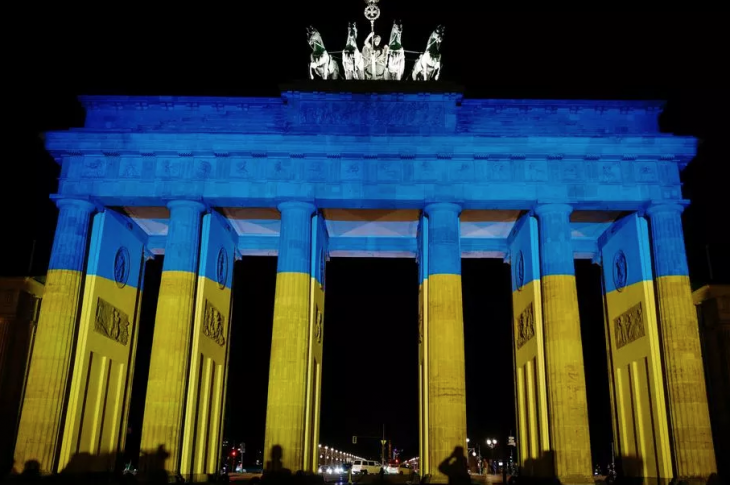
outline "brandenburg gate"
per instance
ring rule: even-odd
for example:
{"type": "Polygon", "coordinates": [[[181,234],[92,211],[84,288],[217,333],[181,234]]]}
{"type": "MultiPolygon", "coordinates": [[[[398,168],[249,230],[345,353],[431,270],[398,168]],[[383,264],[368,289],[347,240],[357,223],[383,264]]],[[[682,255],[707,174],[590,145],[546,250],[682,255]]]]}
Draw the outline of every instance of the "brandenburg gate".
{"type": "MultiPolygon", "coordinates": [[[[354,256],[415,258],[420,269],[420,311],[419,332],[420,451],[422,472],[441,482],[438,464],[467,439],[461,258],[500,258],[511,265],[518,450],[524,476],[557,477],[563,483],[592,483],[592,465],[580,324],[605,328],[615,448],[627,474],[663,484],[673,478],[706,478],[716,469],[697,322],[689,283],[681,217],[684,208],[679,173],[695,154],[695,139],[659,133],[660,102],[468,99],[454,89],[392,87],[387,82],[365,92],[332,82],[325,91],[284,88],[279,98],[81,96],[86,113],[85,126],[46,134],[46,147],[61,167],[58,193],[53,196],[60,213],[25,389],[14,454],[16,467],[35,459],[43,472],[61,472],[76,455],[115,456],[124,450],[137,342],[143,276],[148,258],[164,254],[146,398],[142,434],[143,451],[166,450],[165,470],[193,477],[218,471],[231,332],[246,331],[246,314],[230,320],[233,263],[244,255],[277,255],[278,261],[266,421],[266,449],[281,444],[285,468],[316,472],[320,421],[320,394],[325,330],[325,264],[330,258],[354,256]],[[587,258],[602,266],[605,322],[580,322],[573,260],[587,258]]],[[[484,314],[482,325],[497,324],[484,314]]]]}

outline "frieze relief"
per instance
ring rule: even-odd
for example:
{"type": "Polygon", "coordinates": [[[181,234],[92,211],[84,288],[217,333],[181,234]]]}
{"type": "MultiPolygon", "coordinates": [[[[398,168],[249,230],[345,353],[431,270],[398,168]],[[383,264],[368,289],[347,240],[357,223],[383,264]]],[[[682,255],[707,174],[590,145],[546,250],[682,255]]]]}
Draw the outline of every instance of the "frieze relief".
{"type": "Polygon", "coordinates": [[[105,300],[99,297],[97,303],[94,326],[95,331],[110,339],[127,346],[129,339],[129,320],[128,315],[105,300]]]}
{"type": "Polygon", "coordinates": [[[207,179],[211,176],[213,168],[211,162],[204,160],[195,160],[195,177],[198,179],[207,179]]]}
{"type": "MultiPolygon", "coordinates": [[[[195,190],[188,196],[196,196],[201,190],[207,193],[223,189],[224,183],[239,184],[244,182],[263,183],[272,194],[279,190],[279,184],[295,181],[313,185],[312,190],[317,192],[319,184],[429,184],[447,181],[455,185],[489,184],[515,184],[514,198],[533,197],[535,189],[527,185],[537,184],[543,192],[548,190],[557,191],[575,200],[595,199],[609,193],[611,200],[624,195],[601,188],[617,184],[634,185],[633,177],[640,178],[640,170],[633,167],[634,161],[596,161],[582,165],[571,160],[550,161],[547,155],[524,159],[504,159],[515,155],[457,153],[452,159],[443,159],[443,150],[415,154],[404,152],[398,147],[370,147],[371,153],[362,153],[367,148],[359,146],[337,158],[322,153],[305,155],[303,159],[286,155],[286,147],[266,158],[255,158],[253,153],[233,154],[223,159],[197,154],[193,157],[145,155],[127,155],[116,157],[79,157],[64,160],[59,193],[93,195],[100,187],[85,185],[89,181],[103,180],[123,182],[118,185],[107,184],[103,188],[103,196],[144,196],[151,193],[157,196],[171,187],[181,190],[195,190]],[[138,180],[167,182],[178,181],[209,181],[223,183],[213,186],[134,184],[138,180]]],[[[679,185],[661,185],[657,175],[655,182],[638,180],[650,187],[629,187],[621,193],[637,197],[650,196],[658,199],[675,200],[682,197],[679,185]]],[[[379,197],[393,197],[390,186],[379,197]]],[[[475,190],[475,196],[481,197],[481,191],[475,190]]],[[[460,194],[459,189],[454,189],[454,194],[460,194]]],[[[287,186],[281,190],[294,190],[287,186]]],[[[309,190],[301,187],[296,190],[309,190]]]]}
{"type": "Polygon", "coordinates": [[[203,327],[203,334],[221,346],[225,345],[224,328],[225,318],[218,309],[213,306],[210,301],[206,299],[205,304],[203,327]]]}
{"type": "Polygon", "coordinates": [[[106,174],[106,159],[98,157],[90,158],[85,157],[83,159],[81,171],[81,177],[86,178],[103,178],[106,174]]]}
{"type": "Polygon", "coordinates": [[[166,158],[158,159],[157,172],[157,177],[168,178],[180,178],[183,173],[183,163],[180,159],[166,158]]]}
{"type": "Polygon", "coordinates": [[[399,127],[410,126],[440,128],[445,126],[446,113],[445,106],[439,103],[421,102],[393,102],[383,103],[363,101],[349,101],[333,103],[307,102],[292,103],[289,108],[287,117],[290,124],[295,125],[351,125],[362,126],[375,125],[399,127]]]}
{"type": "Polygon", "coordinates": [[[119,175],[122,178],[140,178],[142,174],[142,158],[122,158],[120,162],[120,166],[119,175]]]}
{"type": "Polygon", "coordinates": [[[524,309],[515,322],[515,337],[517,349],[519,349],[535,336],[534,302],[530,302],[530,304],[524,309]]]}
{"type": "Polygon", "coordinates": [[[619,162],[602,162],[600,166],[598,177],[599,182],[604,183],[611,183],[613,184],[621,182],[621,168],[619,162]]]}
{"type": "Polygon", "coordinates": [[[617,350],[645,336],[645,327],[643,313],[642,303],[640,302],[614,319],[614,325],[615,343],[617,350]]]}

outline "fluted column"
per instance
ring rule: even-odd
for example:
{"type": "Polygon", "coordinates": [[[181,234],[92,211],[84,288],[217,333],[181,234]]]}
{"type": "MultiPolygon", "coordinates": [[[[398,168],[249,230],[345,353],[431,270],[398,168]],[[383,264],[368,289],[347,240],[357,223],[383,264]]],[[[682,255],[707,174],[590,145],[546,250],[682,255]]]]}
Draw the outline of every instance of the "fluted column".
{"type": "Polygon", "coordinates": [[[661,342],[670,418],[671,435],[676,477],[680,479],[706,479],[717,470],[710,423],[697,316],[692,299],[681,219],[683,208],[680,204],[663,204],[650,207],[647,211],[650,221],[657,298],[658,304],[661,342]]]}
{"type": "Polygon", "coordinates": [[[283,453],[282,461],[285,468],[296,471],[305,469],[304,456],[304,437],[306,398],[307,354],[309,333],[310,295],[310,269],[312,226],[312,216],[316,209],[312,204],[300,202],[284,202],[277,207],[281,213],[281,228],[279,245],[268,391],[265,442],[265,461],[270,460],[270,454],[274,446],[281,446],[283,453]]]}
{"type": "Polygon", "coordinates": [[[163,469],[175,473],[179,471],[180,450],[186,389],[189,369],[191,335],[200,244],[201,220],[205,205],[196,201],[179,200],[168,203],[170,217],[156,314],[141,443],[141,453],[154,453],[162,446],[167,454],[163,469]]]}
{"type": "Polygon", "coordinates": [[[593,483],[585,378],[572,242],[569,219],[573,207],[562,204],[547,204],[536,207],[535,212],[539,225],[540,261],[542,280],[543,317],[551,449],[554,455],[554,473],[563,484],[593,483]]]}
{"type": "Polygon", "coordinates": [[[62,424],[71,365],[83,283],[90,219],[95,207],[89,201],[70,199],[59,199],[57,203],[59,214],[43,299],[25,391],[14,456],[16,470],[21,471],[27,462],[36,461],[43,473],[55,473],[57,451],[61,440],[62,424]]]}
{"type": "Polygon", "coordinates": [[[428,268],[428,401],[428,424],[430,464],[433,483],[446,482],[447,477],[438,471],[438,465],[452,453],[455,447],[460,446],[466,449],[466,414],[464,342],[459,215],[462,207],[449,203],[429,204],[425,209],[429,221],[428,238],[429,249],[428,268]]]}

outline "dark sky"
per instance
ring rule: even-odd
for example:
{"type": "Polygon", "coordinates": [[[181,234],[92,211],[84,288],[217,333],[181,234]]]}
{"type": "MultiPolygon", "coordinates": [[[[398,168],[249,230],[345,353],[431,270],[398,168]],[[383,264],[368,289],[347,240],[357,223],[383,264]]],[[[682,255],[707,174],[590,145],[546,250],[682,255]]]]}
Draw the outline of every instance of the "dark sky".
{"type": "MultiPolygon", "coordinates": [[[[367,32],[361,0],[323,0],[302,3],[248,2],[207,11],[202,4],[176,5],[172,11],[155,11],[122,3],[94,11],[44,10],[18,15],[18,67],[6,75],[19,82],[23,109],[12,124],[9,155],[2,163],[5,226],[15,234],[2,258],[2,274],[26,274],[32,253],[31,273],[42,274],[47,266],[57,212],[47,198],[56,190],[57,166],[44,152],[37,133],[81,124],[84,116],[74,100],[77,94],[278,95],[277,84],[306,77],[309,50],[304,29],[310,23],[319,29],[329,50],[341,50],[347,21],[359,21],[361,43],[367,32]]],[[[385,37],[394,17],[404,22],[403,44],[407,50],[422,50],[433,27],[445,23],[443,80],[465,85],[467,94],[494,97],[642,98],[670,100],[663,121],[667,129],[704,138],[700,157],[687,169],[685,192],[695,203],[685,217],[692,273],[699,282],[710,279],[705,246],[709,244],[715,280],[725,278],[728,263],[719,261],[728,241],[718,220],[728,220],[719,207],[726,205],[728,148],[725,140],[728,78],[720,69],[723,36],[728,14],[681,12],[554,12],[482,10],[481,3],[454,0],[442,5],[415,1],[381,0],[380,34],[385,37]]],[[[418,449],[416,364],[417,270],[413,260],[334,260],[328,265],[327,330],[324,360],[322,442],[361,454],[377,455],[377,447],[361,440],[356,448],[348,445],[352,435],[379,435],[383,423],[389,436],[412,457],[418,449]]],[[[510,334],[509,274],[505,264],[495,260],[463,261],[469,434],[472,439],[497,438],[503,442],[514,421],[510,334]]],[[[227,418],[229,438],[248,442],[249,453],[262,446],[276,258],[246,258],[236,266],[235,310],[227,418]]],[[[603,332],[584,331],[594,456],[605,461],[611,439],[607,402],[603,332]]],[[[582,262],[577,267],[582,321],[601,320],[598,268],[582,262]]],[[[151,329],[148,316],[140,339],[140,354],[151,329]]],[[[153,288],[160,269],[158,260],[148,273],[153,288]]]]}

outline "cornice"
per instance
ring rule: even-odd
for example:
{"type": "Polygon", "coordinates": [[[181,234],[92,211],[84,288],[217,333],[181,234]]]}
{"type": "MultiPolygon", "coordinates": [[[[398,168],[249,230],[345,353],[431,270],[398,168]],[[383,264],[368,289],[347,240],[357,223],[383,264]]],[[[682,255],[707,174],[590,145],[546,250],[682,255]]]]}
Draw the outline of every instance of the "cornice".
{"type": "MultiPolygon", "coordinates": [[[[568,146],[575,145],[589,145],[593,147],[618,146],[624,151],[627,145],[660,150],[664,146],[687,146],[693,155],[696,150],[696,138],[667,135],[665,134],[620,136],[562,136],[540,135],[533,136],[517,135],[485,136],[477,134],[463,134],[395,135],[329,135],[325,142],[329,151],[336,151],[338,146],[350,146],[360,144],[372,145],[382,143],[407,149],[414,146],[453,146],[457,148],[487,146],[543,145],[547,144],[568,146]]],[[[70,130],[68,131],[50,131],[45,133],[46,144],[63,143],[74,144],[65,149],[84,151],[84,143],[92,143],[100,147],[114,143],[123,143],[128,146],[136,144],[157,142],[169,144],[173,141],[179,146],[190,144],[202,145],[209,144],[243,143],[247,144],[258,143],[279,146],[285,145],[312,146],[324,144],[326,139],[311,134],[289,133],[232,133],[210,132],[150,132],[70,130]]],[[[228,148],[214,147],[214,151],[222,153],[229,152],[228,148]]],[[[674,153],[667,153],[667,157],[675,157],[674,153]]],[[[113,152],[112,148],[104,148],[113,152]]]]}
{"type": "Polygon", "coordinates": [[[80,150],[49,149],[51,156],[59,162],[66,158],[93,157],[136,158],[204,158],[219,159],[223,158],[266,159],[277,160],[283,159],[336,160],[399,161],[405,162],[430,161],[448,163],[458,163],[467,161],[480,162],[520,162],[524,163],[537,162],[559,163],[564,162],[579,162],[587,164],[599,162],[673,162],[683,167],[690,159],[682,156],[668,156],[664,154],[654,154],[628,155],[617,153],[609,153],[601,155],[587,155],[579,153],[569,154],[547,152],[517,153],[475,153],[471,152],[455,153],[448,153],[440,151],[433,151],[417,153],[404,153],[400,151],[380,152],[342,152],[334,153],[319,151],[305,152],[297,151],[233,150],[222,153],[212,150],[179,151],[175,150],[122,150],[111,152],[96,149],[80,150]]]}

